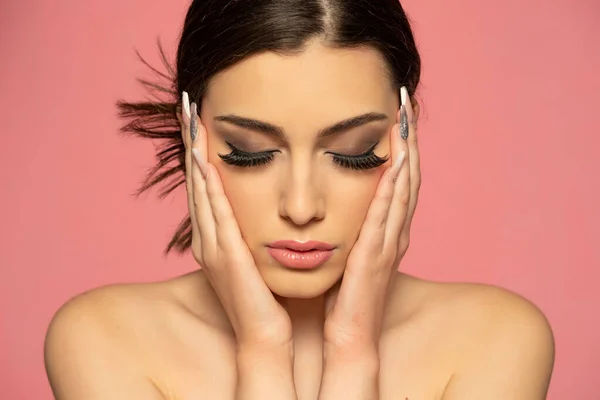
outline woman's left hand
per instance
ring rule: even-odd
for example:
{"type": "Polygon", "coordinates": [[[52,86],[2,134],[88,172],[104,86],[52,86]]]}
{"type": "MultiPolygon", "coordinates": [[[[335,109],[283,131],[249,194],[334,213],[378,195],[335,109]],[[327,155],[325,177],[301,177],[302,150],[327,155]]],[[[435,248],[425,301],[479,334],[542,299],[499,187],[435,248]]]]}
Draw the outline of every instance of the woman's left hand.
{"type": "Polygon", "coordinates": [[[385,171],[382,176],[357,240],[349,255],[340,288],[336,295],[330,297],[326,305],[326,317],[324,329],[324,350],[325,362],[332,357],[351,362],[365,356],[373,358],[378,362],[378,345],[382,327],[382,322],[390,281],[408,248],[410,239],[410,227],[416,207],[421,180],[416,123],[418,111],[413,109],[406,89],[402,88],[402,102],[406,110],[398,111],[397,122],[391,131],[392,166],[385,171]],[[408,132],[408,139],[400,137],[403,130],[408,132]]]}

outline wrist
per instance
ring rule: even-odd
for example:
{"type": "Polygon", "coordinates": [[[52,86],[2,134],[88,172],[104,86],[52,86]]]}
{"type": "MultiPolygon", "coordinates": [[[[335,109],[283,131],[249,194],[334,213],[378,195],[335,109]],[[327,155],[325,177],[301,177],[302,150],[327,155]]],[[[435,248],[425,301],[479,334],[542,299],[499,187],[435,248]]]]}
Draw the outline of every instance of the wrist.
{"type": "Polygon", "coordinates": [[[323,359],[325,364],[330,363],[340,364],[345,363],[349,365],[354,365],[367,367],[376,365],[378,368],[380,359],[378,350],[375,345],[364,346],[352,345],[354,346],[347,345],[343,346],[326,344],[324,346],[323,359]]]}
{"type": "Polygon", "coordinates": [[[236,360],[238,364],[238,367],[247,367],[251,368],[260,365],[278,365],[282,366],[288,364],[291,366],[293,365],[293,346],[250,346],[247,345],[243,346],[238,346],[236,353],[236,360]]]}
{"type": "Polygon", "coordinates": [[[244,349],[238,349],[236,356],[237,371],[236,400],[297,400],[293,376],[293,359],[287,347],[244,347],[244,349]]]}
{"type": "Polygon", "coordinates": [[[358,358],[356,357],[350,357],[335,355],[333,355],[324,360],[324,370],[328,373],[332,372],[337,375],[348,375],[350,376],[359,375],[364,378],[378,377],[380,370],[380,362],[379,357],[371,356],[366,356],[358,358]]]}
{"type": "Polygon", "coordinates": [[[352,400],[379,399],[379,382],[380,364],[378,355],[374,352],[370,351],[339,351],[330,352],[324,362],[324,369],[319,396],[319,400],[335,400],[339,399],[352,400]]]}
{"type": "Polygon", "coordinates": [[[338,376],[346,375],[347,376],[359,376],[368,379],[379,376],[380,366],[380,358],[378,352],[373,349],[345,348],[346,349],[335,348],[325,352],[323,361],[325,373],[332,373],[338,376]]]}

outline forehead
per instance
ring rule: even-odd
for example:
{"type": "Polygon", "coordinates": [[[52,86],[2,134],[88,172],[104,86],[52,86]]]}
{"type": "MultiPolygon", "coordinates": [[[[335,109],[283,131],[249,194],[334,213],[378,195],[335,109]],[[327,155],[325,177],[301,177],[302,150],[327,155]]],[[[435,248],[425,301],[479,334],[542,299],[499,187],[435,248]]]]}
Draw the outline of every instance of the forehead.
{"type": "Polygon", "coordinates": [[[309,115],[313,120],[326,123],[366,112],[376,111],[393,114],[397,97],[393,90],[384,59],[379,52],[371,48],[333,49],[314,41],[301,54],[285,56],[269,52],[249,57],[214,77],[209,84],[207,92],[203,101],[203,106],[210,115],[233,113],[281,124],[296,122],[299,115],[305,118],[309,115]]]}

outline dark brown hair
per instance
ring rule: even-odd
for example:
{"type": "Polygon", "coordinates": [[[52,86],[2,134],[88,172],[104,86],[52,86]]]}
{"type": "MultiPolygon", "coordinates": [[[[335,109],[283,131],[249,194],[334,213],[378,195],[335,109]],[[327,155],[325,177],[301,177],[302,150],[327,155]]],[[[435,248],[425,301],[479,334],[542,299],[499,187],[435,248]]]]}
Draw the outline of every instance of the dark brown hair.
{"type": "MultiPolygon", "coordinates": [[[[171,67],[160,44],[159,49],[167,73],[161,72],[139,58],[162,79],[167,81],[166,86],[139,79],[155,96],[156,101],[134,102],[118,101],[119,114],[126,122],[121,132],[158,141],[157,156],[158,162],[149,172],[136,194],[161,184],[160,197],[164,197],[185,182],[185,151],[177,116],[181,106],[180,101],[181,91],[187,91],[191,102],[195,101],[200,108],[208,82],[213,76],[249,56],[264,52],[274,52],[287,55],[301,53],[310,39],[321,38],[325,44],[334,48],[372,47],[380,51],[386,62],[391,82],[396,90],[406,86],[410,95],[414,95],[420,79],[420,58],[407,17],[398,0],[193,0],[187,13],[179,43],[175,68],[171,67]]],[[[189,213],[180,223],[165,251],[185,252],[191,246],[191,225],[189,213]]]]}

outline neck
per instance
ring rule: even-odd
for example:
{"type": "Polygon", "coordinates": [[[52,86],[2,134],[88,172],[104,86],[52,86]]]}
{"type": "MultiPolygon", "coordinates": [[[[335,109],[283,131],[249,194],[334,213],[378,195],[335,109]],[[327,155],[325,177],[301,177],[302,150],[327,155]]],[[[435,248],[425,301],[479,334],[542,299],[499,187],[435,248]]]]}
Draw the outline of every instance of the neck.
{"type": "Polygon", "coordinates": [[[298,299],[286,298],[283,305],[287,311],[292,323],[294,343],[294,380],[298,389],[302,391],[303,397],[308,398],[316,398],[317,396],[322,374],[323,362],[323,334],[325,303],[325,294],[315,298],[307,299],[298,299]],[[306,390],[311,390],[313,389],[317,390],[316,392],[303,393],[306,390]]]}
{"type": "Polygon", "coordinates": [[[322,327],[324,320],[324,314],[325,294],[317,297],[308,299],[286,298],[283,305],[287,312],[293,325],[294,331],[298,330],[304,334],[308,331],[318,327],[322,327]]]}

